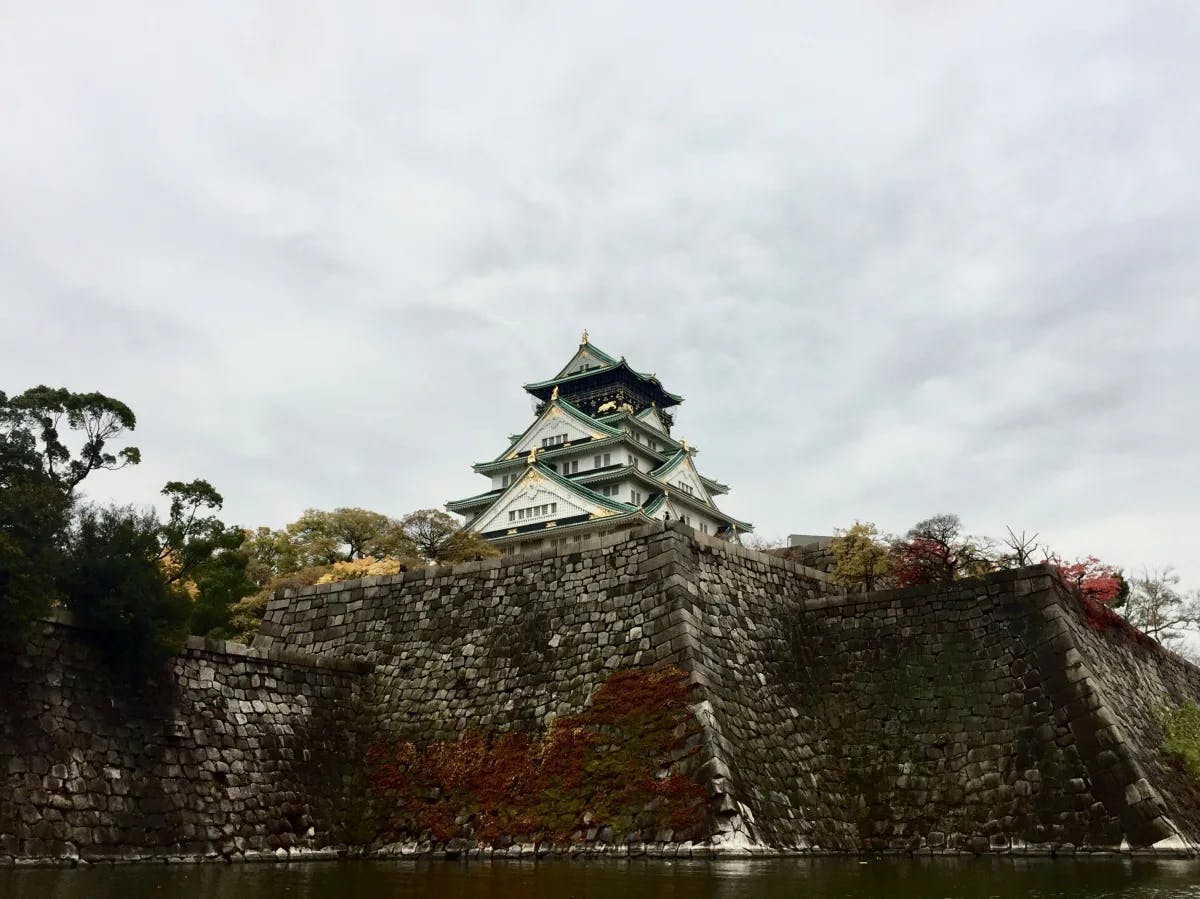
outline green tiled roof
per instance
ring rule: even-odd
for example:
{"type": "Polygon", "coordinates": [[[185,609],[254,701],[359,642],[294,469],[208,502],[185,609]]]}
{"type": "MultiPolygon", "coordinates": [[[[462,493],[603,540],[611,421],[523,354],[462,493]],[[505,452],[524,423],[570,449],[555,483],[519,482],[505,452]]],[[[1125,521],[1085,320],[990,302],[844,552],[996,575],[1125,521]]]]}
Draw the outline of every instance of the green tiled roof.
{"type": "Polygon", "coordinates": [[[598,359],[605,365],[611,365],[617,363],[619,360],[589,342],[581,343],[575,354],[571,358],[555,377],[562,377],[578,357],[580,353],[586,349],[590,354],[598,359]]]}

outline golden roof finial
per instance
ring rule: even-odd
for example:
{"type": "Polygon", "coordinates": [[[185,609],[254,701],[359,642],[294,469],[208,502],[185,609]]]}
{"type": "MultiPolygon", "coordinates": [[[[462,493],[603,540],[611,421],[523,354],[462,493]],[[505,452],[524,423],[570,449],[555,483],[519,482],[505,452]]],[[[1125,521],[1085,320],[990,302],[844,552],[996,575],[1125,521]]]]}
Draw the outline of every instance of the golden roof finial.
{"type": "Polygon", "coordinates": [[[533,445],[530,449],[527,459],[527,465],[534,465],[536,461],[537,447],[533,445]]]}
{"type": "Polygon", "coordinates": [[[684,452],[687,453],[691,451],[688,445],[686,440],[681,438],[679,442],[684,452]]]}
{"type": "Polygon", "coordinates": [[[559,396],[559,386],[555,385],[553,388],[550,399],[553,401],[557,401],[559,396]]]}
{"type": "Polygon", "coordinates": [[[589,342],[589,337],[588,330],[584,329],[581,336],[581,345],[587,345],[589,342]]]}

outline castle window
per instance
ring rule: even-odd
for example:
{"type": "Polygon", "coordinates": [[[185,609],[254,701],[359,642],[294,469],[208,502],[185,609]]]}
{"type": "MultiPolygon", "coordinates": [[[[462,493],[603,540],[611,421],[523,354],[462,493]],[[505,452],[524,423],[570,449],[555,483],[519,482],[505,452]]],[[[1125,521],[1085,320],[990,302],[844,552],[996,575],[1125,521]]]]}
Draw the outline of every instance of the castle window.
{"type": "Polygon", "coordinates": [[[541,439],[541,446],[544,448],[562,445],[566,443],[568,439],[569,434],[559,434],[541,439]]]}
{"type": "Polygon", "coordinates": [[[569,462],[565,461],[562,464],[562,474],[566,475],[578,472],[579,460],[574,460],[569,462]]]}
{"type": "Polygon", "coordinates": [[[557,503],[554,502],[522,508],[508,513],[510,522],[543,517],[557,514],[557,503]]]}
{"type": "Polygon", "coordinates": [[[631,490],[631,502],[635,505],[641,505],[642,501],[642,492],[635,490],[631,490]]]}

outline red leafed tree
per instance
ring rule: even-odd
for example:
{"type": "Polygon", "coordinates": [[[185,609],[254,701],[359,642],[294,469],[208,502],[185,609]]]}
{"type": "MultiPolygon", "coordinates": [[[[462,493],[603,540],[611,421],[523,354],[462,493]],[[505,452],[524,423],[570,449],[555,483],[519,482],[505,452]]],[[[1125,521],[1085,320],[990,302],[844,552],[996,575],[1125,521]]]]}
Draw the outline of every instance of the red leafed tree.
{"type": "Polygon", "coordinates": [[[961,576],[976,576],[993,569],[994,565],[988,555],[988,543],[986,539],[962,534],[959,516],[951,514],[940,514],[915,524],[903,538],[894,540],[891,547],[892,561],[892,574],[898,587],[938,583],[949,583],[961,576]]]}
{"type": "Polygon", "coordinates": [[[1076,588],[1082,597],[1115,606],[1121,606],[1129,595],[1129,586],[1120,568],[1103,562],[1096,557],[1090,556],[1071,562],[1067,562],[1052,556],[1047,561],[1056,568],[1065,582],[1076,588]]]}
{"type": "Polygon", "coordinates": [[[892,544],[892,570],[897,586],[901,587],[953,581],[957,568],[957,562],[952,551],[945,543],[925,537],[915,537],[892,544]]]}

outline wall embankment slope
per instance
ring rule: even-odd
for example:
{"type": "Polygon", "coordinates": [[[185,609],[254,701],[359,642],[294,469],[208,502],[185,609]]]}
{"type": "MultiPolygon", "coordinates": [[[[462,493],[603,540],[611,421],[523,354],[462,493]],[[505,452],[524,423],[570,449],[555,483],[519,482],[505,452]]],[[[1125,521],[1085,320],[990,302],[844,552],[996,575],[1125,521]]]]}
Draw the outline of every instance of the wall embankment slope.
{"type": "Polygon", "coordinates": [[[1095,628],[1078,599],[1045,567],[1023,569],[953,586],[811,599],[781,588],[773,572],[735,559],[719,548],[695,545],[687,576],[697,641],[692,667],[706,687],[720,757],[752,838],[765,845],[859,851],[949,850],[1050,852],[1154,846],[1171,851],[1196,844],[1199,804],[1194,782],[1163,750],[1158,710],[1200,696],[1200,672],[1151,642],[1137,641],[1121,628],[1095,628]]]}
{"type": "Polygon", "coordinates": [[[1100,627],[1049,569],[1034,567],[943,587],[843,596],[823,573],[660,523],[626,535],[584,541],[570,550],[288,591],[273,598],[253,649],[195,640],[155,689],[131,689],[112,680],[75,627],[48,622],[24,656],[0,658],[0,857],[209,855],[306,850],[354,842],[365,741],[383,735],[423,744],[475,732],[531,731],[584,710],[596,688],[617,670],[675,665],[687,672],[701,747],[695,764],[710,793],[708,850],[1067,852],[1098,850],[1190,851],[1200,840],[1200,788],[1162,748],[1161,707],[1200,699],[1200,671],[1120,628],[1100,627]]]}

